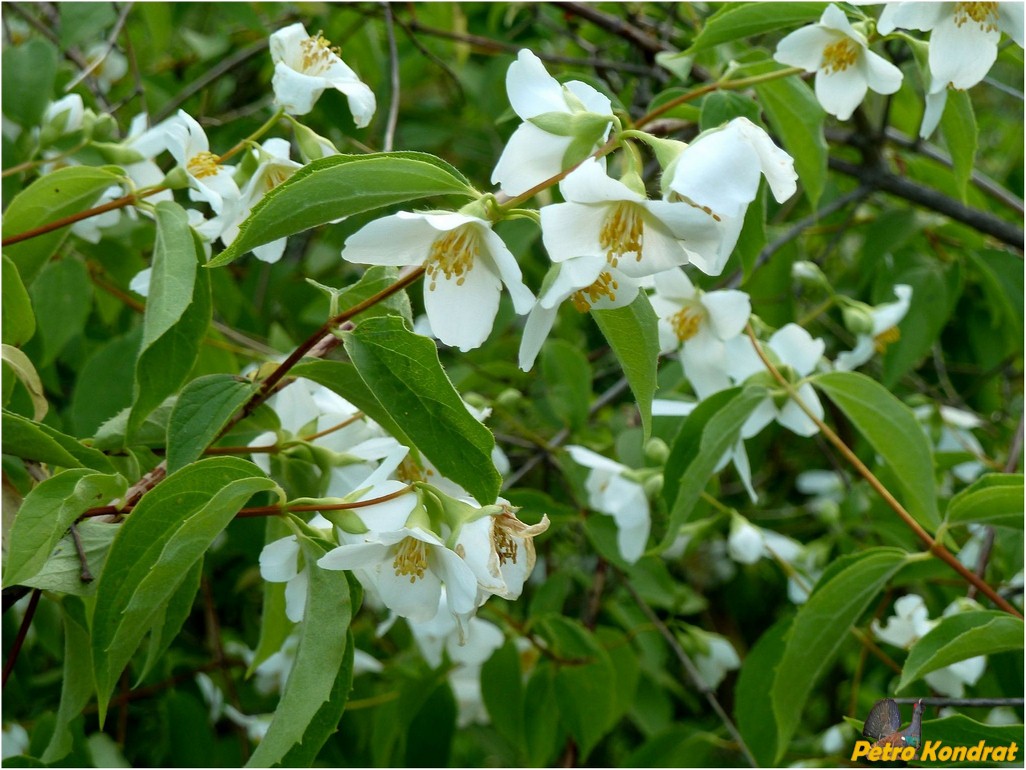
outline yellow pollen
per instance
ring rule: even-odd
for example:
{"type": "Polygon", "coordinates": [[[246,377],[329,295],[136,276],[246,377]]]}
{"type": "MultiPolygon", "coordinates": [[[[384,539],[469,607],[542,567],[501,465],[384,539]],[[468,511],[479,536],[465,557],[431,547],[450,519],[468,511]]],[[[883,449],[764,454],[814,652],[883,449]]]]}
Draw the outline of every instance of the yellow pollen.
{"type": "Polygon", "coordinates": [[[979,24],[984,31],[993,31],[997,30],[996,20],[997,16],[997,2],[958,2],[955,7],[954,18],[956,26],[960,27],[971,21],[979,24]]]}
{"type": "Polygon", "coordinates": [[[829,74],[833,72],[841,72],[856,64],[860,48],[852,38],[844,37],[826,46],[823,51],[823,63],[822,68],[829,74]]]}
{"type": "Polygon", "coordinates": [[[408,456],[401,461],[396,470],[396,475],[397,479],[406,483],[421,482],[426,482],[428,474],[408,456]]]}
{"type": "Polygon", "coordinates": [[[510,532],[497,519],[493,521],[492,534],[492,541],[499,560],[500,566],[510,561],[516,565],[518,552],[518,545],[510,532]]]}
{"type": "Polygon", "coordinates": [[[616,297],[615,292],[618,288],[618,283],[608,271],[603,271],[592,284],[572,294],[570,298],[575,309],[582,313],[588,312],[593,304],[604,295],[611,301],[615,301],[616,297]]]}
{"type": "Polygon", "coordinates": [[[900,339],[900,331],[896,326],[879,333],[874,339],[874,346],[877,353],[883,353],[887,347],[900,339]]]}
{"type": "Polygon", "coordinates": [[[617,204],[607,216],[600,232],[600,246],[605,249],[608,263],[613,267],[617,267],[620,258],[633,253],[636,260],[640,262],[642,255],[644,225],[638,205],[625,201],[617,204]]]}
{"type": "Polygon", "coordinates": [[[333,63],[334,57],[340,56],[340,50],[333,46],[319,31],[316,36],[312,36],[300,42],[302,53],[302,71],[306,74],[320,74],[329,68],[333,63]]]}
{"type": "Polygon", "coordinates": [[[405,537],[398,545],[393,565],[396,576],[409,575],[411,585],[418,579],[423,577],[427,567],[427,553],[426,544],[422,541],[412,537],[405,537]]]}
{"type": "Polygon", "coordinates": [[[672,316],[669,320],[671,326],[679,341],[682,342],[689,340],[697,334],[700,329],[705,316],[704,308],[692,306],[686,306],[672,316]]]}
{"type": "Polygon", "coordinates": [[[216,175],[220,169],[219,161],[220,157],[210,151],[201,151],[188,160],[187,167],[187,171],[193,176],[199,179],[216,175]]]}
{"type": "Polygon", "coordinates": [[[435,240],[431,247],[425,267],[430,282],[429,289],[434,291],[439,272],[443,274],[446,281],[456,277],[457,286],[463,285],[467,274],[473,268],[475,259],[480,251],[478,235],[472,226],[465,225],[452,230],[435,240]]]}

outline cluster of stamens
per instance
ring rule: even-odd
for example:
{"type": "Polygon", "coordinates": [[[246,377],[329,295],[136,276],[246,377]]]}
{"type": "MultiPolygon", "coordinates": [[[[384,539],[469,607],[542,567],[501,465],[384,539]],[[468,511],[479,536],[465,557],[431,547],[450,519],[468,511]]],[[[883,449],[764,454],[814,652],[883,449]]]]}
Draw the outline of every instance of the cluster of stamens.
{"type": "Polygon", "coordinates": [[[887,347],[900,339],[900,331],[896,326],[879,333],[874,339],[874,346],[877,353],[883,353],[887,347]]]}
{"type": "Polygon", "coordinates": [[[641,261],[644,230],[644,223],[637,206],[629,202],[619,202],[605,219],[600,234],[600,246],[605,249],[608,263],[613,267],[617,267],[620,258],[633,253],[637,261],[641,261]]]}
{"type": "Polygon", "coordinates": [[[463,226],[450,231],[438,239],[432,244],[425,267],[429,281],[429,290],[435,290],[438,274],[442,273],[447,281],[455,277],[457,286],[463,285],[467,273],[473,268],[476,257],[480,249],[477,233],[471,227],[463,226]]]}
{"type": "Polygon", "coordinates": [[[849,37],[842,37],[824,47],[823,54],[823,69],[829,74],[843,71],[856,64],[859,52],[859,45],[849,37]]]}
{"type": "Polygon", "coordinates": [[[319,31],[318,34],[305,39],[300,43],[302,54],[302,71],[307,74],[318,74],[330,68],[335,58],[340,56],[340,50],[332,45],[319,31]]]}
{"type": "Polygon", "coordinates": [[[429,475],[433,475],[431,471],[426,471],[407,455],[400,463],[395,472],[397,479],[406,483],[411,484],[415,482],[426,482],[429,475]]]}
{"type": "Polygon", "coordinates": [[[980,25],[984,31],[996,31],[997,2],[958,2],[954,12],[954,19],[956,26],[960,27],[971,21],[980,25]]]}
{"type": "Polygon", "coordinates": [[[610,301],[615,301],[616,297],[615,292],[618,288],[618,283],[608,271],[603,271],[592,284],[573,293],[570,299],[575,309],[582,313],[588,312],[594,303],[604,296],[608,297],[610,301]]]}
{"type": "Polygon", "coordinates": [[[493,522],[492,533],[492,541],[501,566],[509,561],[516,565],[518,552],[518,546],[513,536],[503,525],[500,517],[496,517],[493,522]]]}
{"type": "Polygon", "coordinates": [[[702,308],[692,306],[685,306],[668,320],[679,341],[682,342],[689,340],[696,335],[701,327],[705,314],[702,308]]]}
{"type": "Polygon", "coordinates": [[[201,151],[189,159],[187,163],[187,171],[195,178],[200,179],[216,175],[220,169],[219,156],[209,151],[201,151]]]}
{"type": "Polygon", "coordinates": [[[427,561],[426,544],[422,541],[412,537],[405,537],[398,545],[393,565],[396,576],[408,575],[411,584],[415,583],[417,579],[422,578],[427,568],[427,561]]]}

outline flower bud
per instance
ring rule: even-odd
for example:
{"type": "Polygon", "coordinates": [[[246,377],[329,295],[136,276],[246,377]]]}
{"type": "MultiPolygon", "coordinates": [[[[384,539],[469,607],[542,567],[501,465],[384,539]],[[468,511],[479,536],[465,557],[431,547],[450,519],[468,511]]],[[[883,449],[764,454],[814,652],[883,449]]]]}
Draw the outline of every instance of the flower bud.
{"type": "Polygon", "coordinates": [[[651,437],[644,447],[645,456],[649,460],[661,464],[665,463],[670,454],[670,448],[664,440],[658,437],[651,437]]]}
{"type": "Polygon", "coordinates": [[[852,333],[856,335],[872,335],[873,331],[873,325],[872,308],[863,303],[851,300],[847,300],[842,308],[842,315],[845,326],[852,333]]]}

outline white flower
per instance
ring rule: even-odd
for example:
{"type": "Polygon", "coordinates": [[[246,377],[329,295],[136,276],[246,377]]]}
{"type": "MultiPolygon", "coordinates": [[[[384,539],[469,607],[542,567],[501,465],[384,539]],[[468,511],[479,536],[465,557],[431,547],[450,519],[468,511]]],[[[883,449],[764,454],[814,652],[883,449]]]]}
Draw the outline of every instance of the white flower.
{"type": "Polygon", "coordinates": [[[725,342],[741,334],[751,314],[750,298],[746,293],[735,290],[724,290],[704,292],[695,288],[682,270],[672,270],[655,276],[655,293],[651,298],[652,307],[659,317],[660,344],[664,353],[680,348],[680,359],[685,374],[700,400],[731,386],[727,370],[725,342]]]}
{"type": "MultiPolygon", "coordinates": [[[[288,141],[280,138],[271,138],[264,142],[259,152],[253,151],[259,162],[256,169],[246,183],[241,192],[240,212],[235,222],[226,227],[221,236],[222,242],[227,246],[237,237],[240,225],[249,215],[252,209],[267,193],[290,177],[302,165],[290,159],[290,145],[288,141]]],[[[252,249],[254,255],[263,262],[274,263],[281,259],[288,238],[282,238],[252,249]]]]}
{"type": "Polygon", "coordinates": [[[301,551],[296,535],[292,535],[275,541],[266,545],[261,552],[259,559],[261,577],[270,582],[283,582],[287,584],[285,589],[286,615],[292,622],[297,623],[303,620],[309,581],[308,564],[300,571],[299,566],[301,551]]]}
{"type": "Polygon", "coordinates": [[[745,564],[753,564],[765,557],[780,559],[789,563],[793,562],[802,554],[802,545],[778,533],[756,527],[739,514],[732,517],[730,534],[728,540],[728,553],[733,560],[745,564]]]}
{"type": "Polygon", "coordinates": [[[843,371],[850,371],[869,361],[875,352],[882,353],[887,346],[900,339],[900,332],[897,327],[908,311],[912,294],[912,287],[905,284],[899,284],[894,286],[894,292],[898,299],[892,302],[879,305],[871,309],[872,326],[870,334],[857,334],[856,345],[851,351],[845,351],[838,354],[835,364],[836,369],[843,371]]]}
{"type": "Polygon", "coordinates": [[[663,173],[664,191],[706,210],[719,219],[724,229],[722,245],[714,260],[703,254],[693,253],[690,261],[707,275],[720,274],[736,243],[748,205],[755,199],[758,191],[760,175],[764,175],[776,200],[782,202],[792,196],[797,189],[793,158],[774,144],[765,131],[745,118],[735,118],[724,126],[703,132],[670,163],[663,173]]]}
{"type": "Polygon", "coordinates": [[[561,303],[569,298],[577,311],[583,313],[593,309],[603,310],[628,306],[636,297],[641,284],[609,264],[605,256],[580,256],[557,263],[546,282],[538,301],[531,310],[525,323],[519,355],[519,366],[524,371],[529,371],[533,366],[537,356],[554,323],[561,303]]]}
{"type": "Polygon", "coordinates": [[[42,124],[55,132],[55,137],[73,133],[82,127],[85,110],[82,98],[79,94],[71,93],[48,105],[43,115],[42,124]]]}
{"type": "Polygon", "coordinates": [[[634,278],[653,275],[688,263],[692,255],[705,260],[714,259],[722,244],[722,229],[710,214],[685,204],[648,199],[622,182],[608,177],[599,163],[590,158],[560,183],[560,189],[567,202],[543,207],[541,213],[543,242],[552,260],[558,262],[581,256],[603,256],[611,266],[634,278]]]}
{"type": "Polygon", "coordinates": [[[191,184],[190,197],[194,200],[207,202],[218,216],[222,228],[236,219],[241,202],[241,194],[233,178],[231,170],[220,164],[220,158],[209,150],[209,140],[199,123],[181,109],[177,115],[177,119],[167,126],[167,146],[179,166],[185,170],[191,184]]]}
{"type": "Polygon", "coordinates": [[[295,23],[272,34],[270,38],[270,50],[275,69],[272,84],[276,100],[291,115],[303,115],[309,113],[325,89],[334,88],[346,96],[356,127],[363,128],[370,122],[376,107],[374,93],[339,56],[337,52],[323,36],[310,37],[302,23],[295,23]]]}
{"type": "Polygon", "coordinates": [[[530,575],[535,563],[535,550],[533,538],[547,530],[549,525],[548,516],[543,516],[542,521],[534,525],[528,525],[520,521],[509,508],[493,515],[487,515],[462,525],[457,536],[455,549],[464,559],[476,576],[480,591],[514,601],[520,596],[524,583],[530,575]]]}
{"type": "Polygon", "coordinates": [[[29,744],[29,737],[27,732],[24,727],[17,723],[5,723],[2,730],[2,740],[0,740],[0,755],[4,759],[23,754],[28,750],[29,744]]]}
{"type": "Polygon", "coordinates": [[[442,585],[446,587],[447,603],[452,614],[467,616],[476,610],[477,581],[471,568],[437,536],[418,527],[410,528],[404,527],[394,532],[370,532],[363,543],[340,545],[318,560],[318,566],[327,569],[343,570],[366,569],[384,604],[398,615],[418,622],[430,619],[437,611],[442,585]]]}
{"type": "MultiPolygon", "coordinates": [[[[986,454],[978,439],[970,431],[981,426],[985,423],[975,414],[947,406],[922,405],[914,408],[913,412],[918,420],[924,423],[933,442],[935,453],[968,453],[977,458],[985,458],[986,454]]],[[[955,465],[950,469],[953,476],[960,481],[970,483],[987,470],[985,464],[976,458],[955,465]]]]}
{"type": "Polygon", "coordinates": [[[713,634],[693,627],[690,632],[705,644],[707,650],[694,656],[694,662],[699,674],[708,687],[716,689],[729,671],[738,669],[741,663],[736,651],[730,642],[725,638],[717,634],[713,634]]]}
{"type": "MultiPolygon", "coordinates": [[[[815,368],[825,349],[825,343],[820,339],[813,339],[809,333],[796,324],[790,323],[775,332],[764,346],[764,350],[772,357],[777,357],[777,367],[785,367],[801,378],[808,376],[815,368]]],[[[792,399],[788,398],[782,406],[778,406],[772,395],[767,395],[766,399],[756,407],[742,428],[742,437],[749,438],[756,435],[774,419],[782,426],[801,436],[811,436],[818,432],[818,427],[792,399]]],[[[726,343],[730,374],[735,383],[740,384],[752,375],[767,371],[748,336],[740,336],[726,343]]],[[[820,420],[824,414],[823,407],[813,386],[805,381],[797,386],[797,394],[820,420]]]]}
{"type": "Polygon", "coordinates": [[[816,72],[815,91],[818,100],[826,111],[841,120],[847,120],[855,109],[863,100],[868,88],[879,94],[893,94],[901,87],[902,73],[897,67],[869,49],[865,36],[854,29],[843,12],[835,5],[830,5],[824,11],[819,22],[794,31],[782,39],[778,44],[774,58],[781,63],[803,68],[809,72],[816,72]]]}
{"type": "Polygon", "coordinates": [[[465,352],[481,345],[490,333],[498,309],[501,287],[504,283],[511,295],[516,313],[523,314],[530,310],[534,297],[522,280],[521,272],[515,258],[486,220],[458,213],[420,213],[400,212],[371,222],[348,238],[341,254],[342,258],[354,263],[397,266],[423,265],[427,271],[424,280],[424,303],[433,331],[441,341],[465,352]]]}
{"type": "Polygon", "coordinates": [[[95,81],[100,91],[104,93],[108,92],[113,84],[125,76],[128,72],[128,63],[126,58],[121,52],[105,43],[98,43],[89,49],[85,56],[90,75],[95,81]],[[95,67],[91,65],[99,60],[95,67]]]}
{"type": "Polygon", "coordinates": [[[972,87],[984,78],[996,59],[1001,32],[1005,32],[1021,47],[1024,43],[1024,6],[1018,2],[941,2],[937,3],[900,2],[886,4],[878,24],[880,34],[889,34],[896,28],[931,31],[929,50],[929,66],[932,78],[931,91],[941,91],[949,86],[962,90],[972,87]]]}
{"type": "Polygon", "coordinates": [[[643,555],[650,529],[650,508],[644,489],[640,483],[627,478],[623,475],[629,468],[583,447],[570,445],[565,447],[575,462],[591,470],[584,485],[589,496],[589,506],[596,511],[613,517],[618,529],[617,543],[621,556],[629,563],[634,563],[643,555]]]}
{"type": "Polygon", "coordinates": [[[503,192],[511,196],[519,195],[562,171],[567,153],[574,141],[587,143],[588,134],[593,132],[594,138],[590,145],[581,147],[585,156],[594,151],[607,138],[613,118],[610,100],[590,86],[579,81],[571,81],[562,86],[548,74],[539,58],[526,49],[520,51],[517,59],[507,70],[506,86],[511,105],[518,116],[524,121],[511,136],[498,161],[491,178],[492,184],[499,184],[503,192]],[[587,115],[592,118],[581,136],[551,133],[529,121],[553,113],[566,115],[567,126],[575,116],[587,115]]]}

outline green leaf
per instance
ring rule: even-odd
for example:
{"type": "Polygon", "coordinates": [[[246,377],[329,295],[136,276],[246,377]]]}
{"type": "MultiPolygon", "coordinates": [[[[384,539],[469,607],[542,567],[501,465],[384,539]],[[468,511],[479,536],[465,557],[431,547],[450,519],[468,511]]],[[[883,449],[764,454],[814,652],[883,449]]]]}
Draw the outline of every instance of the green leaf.
{"type": "MultiPolygon", "coordinates": [[[[26,128],[37,126],[53,96],[58,63],[58,51],[53,45],[36,35],[21,45],[5,45],[2,55],[3,115],[26,128]]],[[[5,228],[4,237],[8,235],[5,228]]]]}
{"type": "Polygon", "coordinates": [[[737,117],[745,117],[755,123],[760,123],[760,107],[751,97],[729,91],[715,91],[707,95],[702,101],[700,124],[700,131],[718,127],[737,117]]]}
{"type": "Polygon", "coordinates": [[[539,623],[539,631],[550,644],[553,652],[568,663],[557,665],[555,680],[556,700],[559,705],[559,714],[578,743],[580,750],[580,759],[585,760],[598,741],[612,726],[610,719],[614,711],[616,673],[608,654],[589,631],[579,622],[556,616],[549,616],[539,623]]]}
{"type": "Polygon", "coordinates": [[[765,110],[770,125],[779,137],[785,150],[793,156],[795,168],[805,193],[811,205],[816,207],[826,184],[828,147],[824,135],[823,126],[826,115],[808,84],[799,77],[792,76],[760,83],[755,87],[760,102],[765,110]]]}
{"type": "Polygon", "coordinates": [[[171,201],[161,201],[155,211],[157,233],[155,242],[151,283],[143,324],[143,337],[136,365],[133,403],[128,423],[129,435],[139,427],[147,415],[182,385],[196,361],[200,344],[211,320],[211,304],[208,273],[198,270],[198,246],[184,209],[171,201]]]}
{"type": "Polygon", "coordinates": [[[994,725],[978,722],[961,714],[957,714],[941,719],[924,721],[922,727],[924,745],[916,764],[925,767],[974,766],[974,762],[952,762],[950,758],[943,760],[932,755],[924,755],[929,741],[935,748],[965,746],[974,748],[982,742],[986,746],[995,747],[1007,747],[1014,744],[1018,747],[1013,761],[988,761],[985,766],[1021,767],[1024,742],[1024,728],[1022,724],[1010,725],[994,725]]]}
{"type": "Polygon", "coordinates": [[[950,526],[976,523],[1022,529],[1024,522],[1023,515],[1024,505],[1023,474],[985,474],[971,485],[954,496],[949,502],[945,516],[945,523],[950,526]]]}
{"type": "Polygon", "coordinates": [[[579,348],[559,339],[549,339],[541,350],[541,365],[544,382],[543,387],[544,398],[555,415],[565,424],[575,429],[581,427],[587,419],[592,398],[591,382],[592,378],[591,368],[586,356],[579,348]]]}
{"type": "Polygon", "coordinates": [[[390,316],[368,319],[343,336],[344,345],[354,365],[379,402],[403,428],[419,450],[436,466],[442,475],[462,486],[483,505],[494,503],[501,484],[501,478],[491,459],[495,438],[468,410],[441,366],[435,346],[430,340],[410,332],[399,318],[390,316]]]}
{"type": "MultiPolygon", "coordinates": [[[[96,581],[83,582],[83,577],[81,557],[70,532],[62,537],[50,555],[42,569],[33,576],[22,581],[22,585],[48,591],[79,596],[91,596],[96,590],[96,581]]],[[[112,542],[121,525],[87,519],[75,525],[90,575],[96,576],[101,574],[112,542]]]]}
{"type": "Polygon", "coordinates": [[[40,272],[32,286],[30,292],[37,317],[37,330],[42,343],[40,366],[44,367],[55,360],[69,342],[82,333],[92,308],[93,297],[92,286],[87,269],[81,260],[69,257],[49,262],[40,272]]]}
{"type": "Polygon", "coordinates": [[[0,358],[14,373],[17,378],[25,388],[33,405],[33,419],[40,422],[45,416],[49,407],[42,383],[36,370],[28,356],[19,349],[3,342],[0,346],[0,358]]]}
{"type": "Polygon", "coordinates": [[[785,652],[785,639],[791,627],[792,617],[785,617],[762,634],[743,660],[735,689],[734,699],[737,728],[761,767],[774,766],[776,757],[777,726],[773,710],[765,695],[772,691],[776,667],[785,652]]]}
{"type": "Polygon", "coordinates": [[[10,547],[5,561],[4,585],[16,585],[35,575],[43,566],[53,550],[68,528],[82,513],[93,507],[105,505],[124,494],[127,488],[127,481],[119,475],[104,475],[85,468],[65,470],[45,480],[32,489],[25,498],[19,510],[10,533],[10,547]]]}
{"type": "MultiPolygon", "coordinates": [[[[121,176],[103,167],[71,166],[59,169],[38,179],[12,199],[4,214],[2,232],[4,240],[85,210],[94,205],[104,191],[121,180],[121,176]]],[[[31,285],[39,270],[57,250],[69,231],[70,225],[4,248],[4,252],[16,265],[24,282],[31,285]]],[[[5,111],[9,101],[4,98],[5,111]]]]}
{"type": "Polygon", "coordinates": [[[525,703],[531,705],[525,708],[524,718],[525,726],[525,746],[530,766],[539,767],[547,767],[554,763],[559,739],[564,731],[560,729],[562,720],[553,717],[560,713],[560,704],[557,700],[556,692],[555,675],[550,665],[544,663],[537,666],[526,687],[525,703]]]}
{"type": "Polygon", "coordinates": [[[2,281],[2,301],[0,305],[2,340],[4,344],[19,346],[31,339],[35,332],[36,324],[30,300],[19,273],[16,265],[4,254],[3,259],[3,268],[0,277],[2,281]]]}
{"type": "Polygon", "coordinates": [[[168,649],[179,633],[191,613],[195,599],[201,584],[203,568],[203,561],[202,557],[190,567],[184,580],[166,602],[165,607],[157,612],[157,620],[151,630],[145,663],[136,680],[136,687],[143,681],[153,666],[168,649]]]}
{"type": "Polygon", "coordinates": [[[65,596],[60,603],[64,622],[64,650],[63,673],[60,700],[53,734],[41,758],[45,763],[52,764],[66,756],[72,751],[72,735],[68,726],[83,710],[94,692],[92,664],[89,652],[89,629],[85,606],[80,598],[73,596],[65,596]]]}
{"type": "MultiPolygon", "coordinates": [[[[251,677],[259,665],[281,649],[295,625],[285,615],[285,593],[286,583],[274,582],[263,580],[263,595],[260,619],[260,633],[257,646],[254,651],[254,656],[246,672],[246,678],[251,677]]],[[[267,517],[264,543],[268,544],[293,534],[291,528],[279,517],[267,517]]]]}
{"type": "Polygon", "coordinates": [[[378,400],[375,394],[361,377],[355,366],[347,362],[307,359],[293,368],[291,374],[297,377],[303,377],[326,387],[344,398],[377,423],[399,442],[409,446],[414,445],[413,441],[385,407],[378,400]]]}
{"type": "Polygon", "coordinates": [[[959,197],[963,203],[967,202],[967,191],[974,167],[978,143],[978,128],[970,96],[966,91],[949,90],[947,94],[947,103],[939,126],[952,161],[959,197]]]}
{"type": "Polygon", "coordinates": [[[524,740],[524,691],[519,653],[512,641],[508,641],[484,663],[481,669],[480,678],[482,699],[494,728],[518,753],[523,750],[524,740]]]}
{"type": "Polygon", "coordinates": [[[167,471],[171,474],[201,456],[206,449],[217,437],[233,415],[244,405],[257,388],[253,382],[237,376],[225,374],[214,374],[198,378],[185,386],[172,409],[167,428],[167,471]]]}
{"type": "Polygon", "coordinates": [[[112,473],[114,469],[109,460],[101,452],[83,445],[77,440],[47,425],[32,421],[4,409],[2,419],[2,452],[24,459],[67,468],[86,466],[103,472],[112,473]]]}
{"type": "Polygon", "coordinates": [[[268,767],[280,763],[294,751],[299,749],[309,765],[341,717],[352,677],[352,638],[348,631],[352,615],[350,588],[345,572],[319,569],[315,562],[328,551],[329,543],[297,536],[309,576],[309,584],[300,640],[294,664],[268,731],[248,762],[246,767],[268,767]]]}
{"type": "Polygon", "coordinates": [[[1025,630],[1023,620],[1001,611],[970,611],[942,618],[938,625],[913,645],[905,662],[897,692],[902,691],[909,685],[931,672],[969,658],[1009,651],[1023,649],[1025,630]]]}
{"type": "Polygon", "coordinates": [[[239,234],[229,247],[208,263],[208,267],[218,267],[228,264],[258,246],[348,216],[388,206],[440,195],[457,195],[472,197],[475,193],[465,178],[455,169],[434,156],[414,151],[357,155],[335,155],[313,161],[264,196],[241,225],[239,234]]]}
{"type": "Polygon", "coordinates": [[[914,518],[929,531],[935,531],[939,523],[932,456],[929,441],[922,427],[912,412],[885,387],[867,376],[852,372],[833,372],[810,378],[814,385],[828,395],[881,457],[893,473],[902,492],[906,506],[914,518]]]}
{"type": "Polygon", "coordinates": [[[890,548],[872,548],[835,562],[835,570],[823,576],[808,600],[798,611],[786,639],[783,654],[777,669],[770,697],[777,724],[776,763],[782,758],[800,720],[802,711],[810,692],[832,664],[849,632],[875,597],[906,561],[907,555],[901,550],[890,548]]]}
{"type": "Polygon", "coordinates": [[[741,4],[728,4],[708,19],[705,25],[686,52],[689,54],[727,42],[818,20],[827,4],[822,3],[773,3],[753,2],[741,4]]]}
{"type": "MultiPolygon", "coordinates": [[[[339,291],[337,314],[352,308],[387,289],[399,279],[399,272],[395,267],[370,266],[356,283],[339,291]]],[[[409,297],[405,291],[400,291],[366,309],[353,318],[361,320],[380,315],[398,315],[412,324],[413,318],[409,297]]]]}
{"type": "Polygon", "coordinates": [[[763,184],[759,189],[756,198],[749,206],[746,212],[741,232],[734,250],[741,262],[743,278],[745,282],[749,279],[757,265],[759,256],[766,245],[766,210],[767,188],[763,184]]]}
{"type": "Polygon", "coordinates": [[[277,486],[252,463],[235,457],[220,457],[201,460],[166,478],[162,483],[146,494],[120,527],[98,582],[95,608],[92,621],[92,649],[101,724],[105,716],[112,689],[144,636],[153,625],[157,614],[184,581],[194,563],[199,561],[216,536],[228,525],[245,502],[257,492],[274,490],[277,486]]]}
{"type": "Polygon", "coordinates": [[[644,292],[639,292],[637,298],[629,305],[622,308],[606,310],[593,310],[591,314],[608,342],[621,365],[638,405],[645,439],[651,434],[651,404],[656,388],[656,374],[660,349],[657,326],[657,317],[644,292]]]}
{"type": "Polygon", "coordinates": [[[670,515],[668,528],[659,547],[664,550],[676,539],[680,526],[686,522],[723,456],[734,447],[740,436],[741,429],[750,414],[767,396],[766,389],[759,387],[747,387],[722,391],[702,401],[681,425],[672,446],[665,468],[662,494],[670,515]]]}

